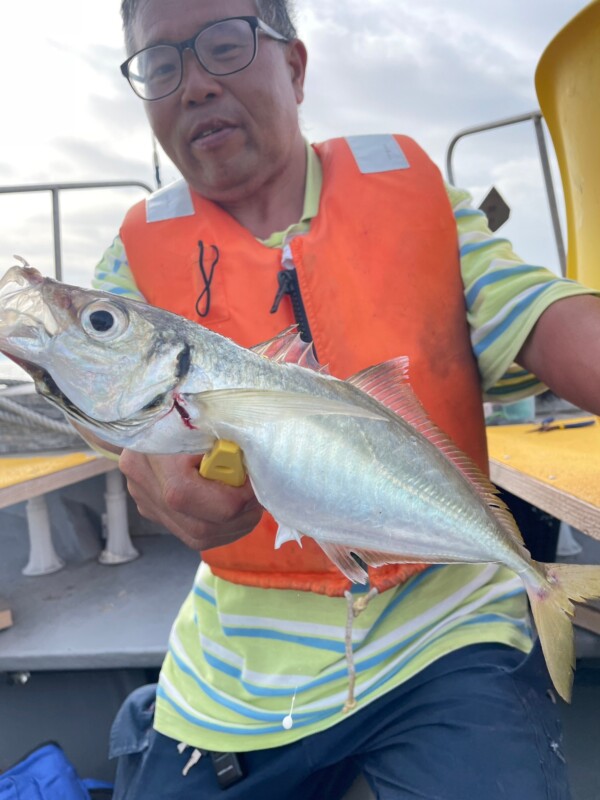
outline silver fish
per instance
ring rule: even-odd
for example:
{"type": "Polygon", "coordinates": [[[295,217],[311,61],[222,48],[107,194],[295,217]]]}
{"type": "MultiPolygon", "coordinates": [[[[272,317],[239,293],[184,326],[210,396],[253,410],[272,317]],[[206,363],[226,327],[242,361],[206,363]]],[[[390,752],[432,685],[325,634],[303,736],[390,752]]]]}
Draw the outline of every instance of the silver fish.
{"type": "Polygon", "coordinates": [[[34,379],[38,391],[91,433],[113,444],[148,453],[204,453],[220,438],[235,442],[243,451],[244,463],[257,498],[280,524],[275,546],[309,535],[351,581],[366,583],[367,574],[352,554],[373,566],[397,562],[456,563],[499,562],[518,574],[526,587],[550,674],[561,697],[570,698],[574,660],[572,602],[600,596],[600,566],[541,564],[532,560],[511,514],[485,476],[430,420],[409,387],[406,358],[370,368],[344,382],[322,372],[293,332],[249,351],[190,321],[145,304],[52,281],[30,267],[12,267],[0,282],[0,350],[26,369],[34,379]]]}

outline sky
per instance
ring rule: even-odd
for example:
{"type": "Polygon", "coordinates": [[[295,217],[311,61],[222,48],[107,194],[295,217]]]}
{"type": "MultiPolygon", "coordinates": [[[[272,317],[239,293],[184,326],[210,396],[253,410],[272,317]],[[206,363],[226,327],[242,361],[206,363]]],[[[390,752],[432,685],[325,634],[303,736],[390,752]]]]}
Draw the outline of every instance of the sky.
{"type": "MultiPolygon", "coordinates": [[[[542,51],[559,30],[587,4],[582,0],[503,0],[502,4],[474,0],[361,0],[296,0],[298,30],[308,47],[309,61],[301,117],[304,134],[312,141],[347,134],[399,132],[415,137],[445,174],[446,148],[455,134],[466,128],[524,114],[539,108],[534,86],[534,72],[542,51]]],[[[4,34],[0,57],[2,80],[0,142],[0,187],[58,182],[141,181],[155,188],[151,136],[142,106],[118,71],[124,55],[118,0],[32,0],[20,4],[0,0],[0,22],[4,34]]],[[[466,138],[457,146],[453,160],[456,184],[471,190],[476,206],[494,184],[512,207],[511,219],[502,230],[524,259],[560,270],[533,128],[529,122],[466,138]]],[[[140,188],[104,189],[62,192],[60,201],[64,281],[88,286],[96,262],[115,236],[126,208],[146,193],[140,188]]],[[[0,195],[0,274],[12,265],[14,253],[23,257],[47,274],[54,274],[50,194],[45,192],[0,195]]],[[[178,176],[174,166],[159,152],[163,185],[178,176]]]]}

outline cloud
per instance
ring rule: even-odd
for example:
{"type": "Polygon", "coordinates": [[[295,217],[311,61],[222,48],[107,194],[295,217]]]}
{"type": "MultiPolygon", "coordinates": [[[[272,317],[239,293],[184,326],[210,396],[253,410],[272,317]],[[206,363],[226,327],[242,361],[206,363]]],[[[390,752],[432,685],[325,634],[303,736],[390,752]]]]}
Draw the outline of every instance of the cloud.
{"type": "Polygon", "coordinates": [[[17,172],[12,164],[5,161],[0,161],[0,186],[5,185],[9,183],[13,183],[17,176],[17,172]]]}
{"type": "MultiPolygon", "coordinates": [[[[109,188],[66,191],[60,194],[61,222],[60,231],[63,280],[85,286],[89,285],[94,268],[104,252],[118,233],[121,222],[126,212],[131,205],[146,196],[146,192],[139,187],[126,188],[109,188]]],[[[49,193],[12,198],[0,198],[0,214],[4,222],[0,243],[0,275],[12,264],[12,255],[19,254],[45,274],[54,275],[54,248],[52,212],[49,193]]]]}
{"type": "Polygon", "coordinates": [[[152,184],[152,177],[151,166],[148,159],[137,156],[122,155],[117,151],[104,149],[88,139],[76,138],[65,136],[55,140],[53,147],[54,152],[53,159],[49,165],[49,171],[53,174],[59,174],[63,176],[63,181],[76,180],[82,181],[103,180],[101,181],[130,179],[141,180],[152,184]]]}
{"type": "MultiPolygon", "coordinates": [[[[586,4],[586,0],[503,0],[502,4],[483,3],[479,0],[368,0],[298,0],[299,31],[310,52],[302,122],[310,140],[353,133],[399,131],[415,137],[442,169],[447,145],[457,130],[527,112],[537,107],[533,78],[538,58],[554,34],[586,4]]],[[[0,184],[139,178],[153,184],[152,139],[143,108],[118,71],[125,54],[117,0],[90,4],[75,0],[32,0],[27,4],[11,4],[10,36],[4,38],[2,63],[14,66],[14,77],[3,86],[3,126],[0,130],[0,184]],[[25,41],[36,58],[23,51],[25,41]]],[[[457,180],[472,190],[477,200],[496,182],[514,210],[506,229],[527,258],[550,262],[554,258],[552,233],[547,227],[547,209],[532,126],[517,126],[463,140],[455,151],[457,180]]],[[[84,281],[106,245],[111,242],[129,198],[97,193],[88,198],[80,194],[62,198],[65,265],[84,281]]],[[[0,198],[0,262],[21,251],[51,268],[52,256],[48,198],[0,198]]],[[[164,181],[177,177],[175,169],[161,153],[164,181]]],[[[8,10],[0,20],[8,27],[8,10]]]]}
{"type": "MultiPolygon", "coordinates": [[[[528,4],[510,2],[499,8],[460,0],[450,7],[439,0],[422,0],[417,4],[391,3],[386,0],[374,0],[367,6],[354,0],[341,5],[333,0],[324,0],[318,5],[309,2],[300,13],[300,29],[308,42],[309,54],[306,99],[303,115],[306,130],[320,137],[338,134],[400,129],[424,140],[425,146],[434,149],[434,156],[439,159],[444,145],[456,131],[467,126],[525,112],[537,107],[533,81],[535,64],[547,40],[548,32],[533,36],[528,23],[535,17],[538,30],[542,13],[546,24],[553,13],[538,0],[529,0],[528,4]]],[[[582,3],[571,1],[572,13],[580,9],[582,3]]],[[[557,31],[562,22],[554,11],[557,31]]],[[[562,11],[565,21],[570,15],[566,6],[562,11]]]]}

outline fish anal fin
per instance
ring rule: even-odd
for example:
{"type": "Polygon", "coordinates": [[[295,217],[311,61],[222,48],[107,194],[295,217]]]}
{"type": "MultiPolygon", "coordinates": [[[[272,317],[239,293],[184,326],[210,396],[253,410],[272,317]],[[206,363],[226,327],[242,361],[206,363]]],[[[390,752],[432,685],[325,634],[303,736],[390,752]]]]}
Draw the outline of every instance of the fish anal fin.
{"type": "Polygon", "coordinates": [[[348,547],[328,542],[319,541],[315,539],[326,555],[351,582],[355,583],[366,584],[368,577],[367,573],[357,562],[352,556],[352,552],[348,547]]]}
{"type": "Polygon", "coordinates": [[[329,542],[319,541],[315,539],[328,557],[352,582],[366,584],[369,575],[353,556],[357,556],[363,563],[375,568],[389,564],[398,563],[418,563],[422,560],[416,555],[400,555],[382,551],[359,549],[329,542]]]}
{"type": "Polygon", "coordinates": [[[358,550],[353,548],[353,552],[365,563],[372,567],[379,567],[387,564],[396,563],[412,563],[420,561],[416,556],[404,556],[387,552],[368,550],[358,550]]]}

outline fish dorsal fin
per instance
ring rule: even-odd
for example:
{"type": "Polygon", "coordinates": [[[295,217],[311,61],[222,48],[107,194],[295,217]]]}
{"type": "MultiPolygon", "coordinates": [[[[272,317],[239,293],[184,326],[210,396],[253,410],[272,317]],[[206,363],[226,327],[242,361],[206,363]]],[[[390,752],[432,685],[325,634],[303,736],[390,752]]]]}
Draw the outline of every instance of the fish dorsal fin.
{"type": "Polygon", "coordinates": [[[431,419],[410,386],[408,375],[409,359],[405,356],[401,356],[387,362],[367,368],[346,381],[372,397],[402,418],[417,431],[435,445],[438,449],[459,471],[488,506],[504,530],[522,541],[522,537],[514,520],[507,506],[498,496],[498,490],[478,467],[431,419]]]}
{"type": "Polygon", "coordinates": [[[411,421],[409,417],[417,416],[412,409],[413,401],[419,406],[420,412],[425,413],[410,387],[408,377],[409,358],[405,356],[401,356],[389,361],[369,367],[348,378],[346,382],[366,393],[409,422],[411,421]]]}
{"type": "Polygon", "coordinates": [[[293,325],[283,331],[274,338],[250,348],[254,352],[276,363],[292,363],[322,374],[328,374],[327,367],[320,364],[316,358],[312,342],[304,342],[299,335],[297,325],[293,325]]]}

